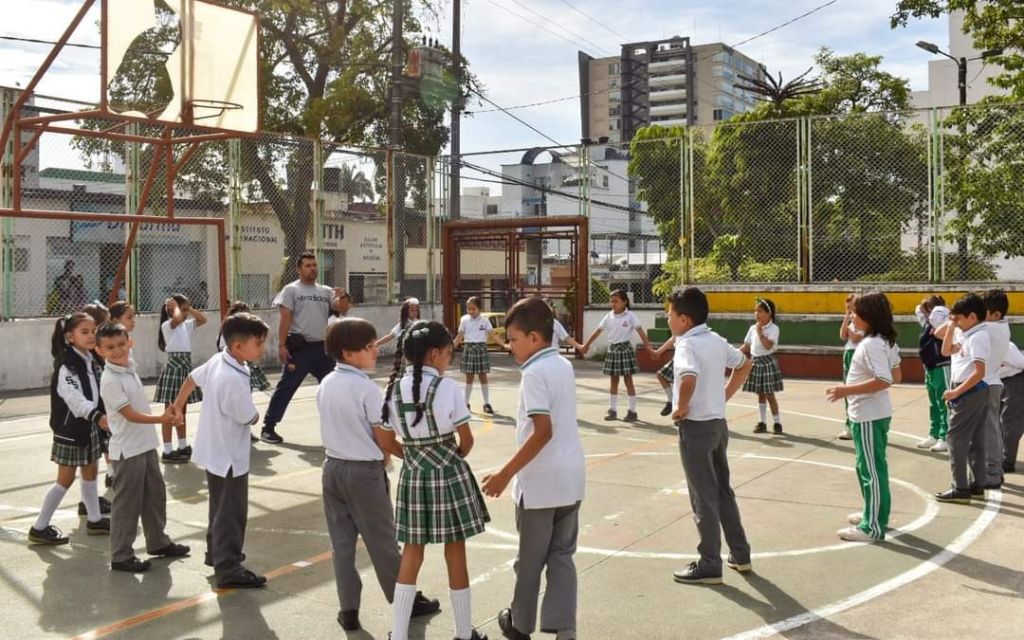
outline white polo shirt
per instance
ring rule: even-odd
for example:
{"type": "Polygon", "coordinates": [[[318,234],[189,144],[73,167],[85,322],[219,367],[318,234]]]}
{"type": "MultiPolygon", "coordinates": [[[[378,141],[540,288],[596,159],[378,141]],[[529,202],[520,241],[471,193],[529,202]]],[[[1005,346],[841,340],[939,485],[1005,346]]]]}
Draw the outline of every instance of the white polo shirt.
{"type": "MultiPolygon", "coordinates": [[[[398,339],[401,335],[404,329],[403,328],[401,322],[398,322],[392,329],[389,333],[393,338],[398,339]]],[[[410,321],[408,326],[412,326],[415,321],[410,321]]]]}
{"type": "Polygon", "coordinates": [[[960,345],[960,350],[951,356],[951,378],[953,386],[957,386],[966,380],[974,372],[974,363],[979,361],[986,364],[986,380],[988,375],[988,362],[990,350],[990,337],[983,323],[979,323],[966,332],[957,327],[954,333],[953,343],[960,345]]]}
{"type": "MultiPolygon", "coordinates": [[[[461,425],[469,422],[471,416],[461,387],[451,378],[443,378],[434,397],[433,408],[439,434],[453,433],[461,425]]],[[[431,436],[425,413],[419,423],[414,426],[415,410],[411,410],[405,413],[410,435],[414,438],[426,438],[431,436]]],[[[381,427],[395,431],[400,438],[405,435],[400,425],[397,410],[397,395],[393,394],[389,402],[389,420],[381,427]]],[[[412,405],[413,366],[408,366],[405,374],[398,383],[405,403],[412,405]]],[[[440,374],[433,367],[423,367],[420,388],[420,402],[425,402],[430,382],[440,374]]]]}
{"type": "Polygon", "coordinates": [[[569,337],[568,332],[559,320],[555,319],[553,321],[552,343],[552,347],[558,348],[561,344],[561,342],[569,337]]]}
{"type": "Polygon", "coordinates": [[[111,459],[116,460],[133,457],[156,449],[159,445],[155,425],[132,422],[120,413],[121,408],[130,407],[136,412],[146,414],[150,413],[151,407],[134,365],[131,361],[127,368],[108,361],[101,377],[100,390],[104,403],[110,431],[109,452],[111,459]]]}
{"type": "Polygon", "coordinates": [[[1014,343],[1010,342],[1007,354],[998,372],[1001,379],[1009,378],[1024,372],[1024,355],[1014,343]]]}
{"type": "Polygon", "coordinates": [[[203,392],[203,400],[194,445],[193,461],[213,475],[225,478],[230,470],[237,477],[248,473],[250,464],[250,426],[257,423],[259,414],[253,402],[250,387],[250,371],[246,363],[237,361],[225,350],[210,358],[207,362],[193,370],[189,376],[203,392]]]}
{"type": "Polygon", "coordinates": [[[683,377],[696,376],[696,385],[689,404],[688,420],[701,421],[725,418],[725,369],[740,367],[747,357],[705,324],[700,324],[676,338],[673,365],[674,376],[673,391],[673,409],[679,409],[679,384],[683,377]]]}
{"type": "Polygon", "coordinates": [[[575,378],[572,365],[553,348],[545,348],[532,355],[521,367],[522,376],[519,395],[516,435],[517,446],[522,446],[534,431],[533,415],[549,415],[552,423],[552,437],[541,450],[515,477],[512,487],[512,499],[517,504],[522,503],[526,509],[541,509],[572,505],[582,500],[585,492],[585,460],[578,428],[575,378]]]}
{"type": "Polygon", "coordinates": [[[176,327],[171,328],[171,320],[166,320],[161,326],[161,331],[163,335],[166,347],[166,352],[180,352],[191,353],[192,349],[192,336],[196,328],[195,318],[190,317],[176,327]]]}
{"type": "Polygon", "coordinates": [[[629,310],[625,310],[622,314],[617,314],[610,312],[603,318],[599,326],[606,335],[609,344],[613,344],[627,342],[631,342],[632,332],[641,325],[640,321],[636,314],[629,310]]]}
{"type": "MultiPolygon", "coordinates": [[[[851,321],[848,326],[848,335],[852,335],[863,336],[864,334],[860,330],[856,329],[855,325],[851,321]]],[[[845,350],[855,350],[858,343],[848,338],[845,346],[845,350]]]]}
{"type": "Polygon", "coordinates": [[[986,374],[984,380],[990,386],[1002,386],[1002,382],[999,371],[1006,358],[1011,340],[1010,326],[1008,320],[1002,320],[984,323],[985,330],[989,334],[990,344],[989,356],[986,360],[986,374]]]}
{"type": "Polygon", "coordinates": [[[780,332],[779,327],[773,322],[769,322],[762,328],[763,336],[773,343],[771,348],[765,348],[761,340],[757,335],[757,324],[751,325],[744,340],[744,344],[750,345],[750,350],[751,356],[760,356],[771,355],[777,351],[780,332]]]}
{"type": "MultiPolygon", "coordinates": [[[[885,338],[877,335],[870,335],[863,338],[857,346],[852,358],[845,384],[849,386],[867,382],[874,379],[882,380],[891,386],[893,382],[892,371],[898,364],[898,351],[895,351],[885,338]]],[[[861,423],[892,417],[892,409],[888,389],[868,394],[858,394],[847,396],[847,413],[851,421],[861,423]]]]}
{"type": "Polygon", "coordinates": [[[486,343],[489,335],[493,328],[489,320],[485,317],[480,315],[475,318],[468,314],[465,314],[460,321],[458,332],[462,334],[466,343],[486,343]]]}
{"type": "Polygon", "coordinates": [[[338,364],[335,369],[324,378],[318,387],[316,395],[320,421],[320,432],[327,456],[335,459],[355,461],[374,461],[383,460],[383,453],[377,445],[372,428],[381,425],[383,399],[379,388],[365,372],[346,364],[338,364]]]}

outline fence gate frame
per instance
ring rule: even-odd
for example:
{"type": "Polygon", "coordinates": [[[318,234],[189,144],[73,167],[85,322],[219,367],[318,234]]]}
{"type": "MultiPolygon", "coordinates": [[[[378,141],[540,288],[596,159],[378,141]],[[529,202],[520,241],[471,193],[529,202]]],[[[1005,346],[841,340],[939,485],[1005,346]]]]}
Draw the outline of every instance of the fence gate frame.
{"type": "Polygon", "coordinates": [[[506,296],[513,301],[529,295],[564,297],[575,290],[572,313],[576,336],[583,335],[583,312],[588,299],[589,281],[589,219],[584,216],[538,216],[501,219],[465,219],[446,221],[442,229],[442,295],[444,324],[451,329],[457,328],[456,305],[461,297],[493,291],[472,291],[459,288],[460,261],[459,250],[461,246],[479,242],[503,243],[505,251],[506,296]],[[569,287],[558,287],[540,284],[541,278],[538,272],[537,284],[520,286],[524,275],[519,258],[520,250],[528,240],[570,240],[570,255],[571,283],[569,287]],[[553,227],[571,228],[571,230],[547,231],[553,227]]]}

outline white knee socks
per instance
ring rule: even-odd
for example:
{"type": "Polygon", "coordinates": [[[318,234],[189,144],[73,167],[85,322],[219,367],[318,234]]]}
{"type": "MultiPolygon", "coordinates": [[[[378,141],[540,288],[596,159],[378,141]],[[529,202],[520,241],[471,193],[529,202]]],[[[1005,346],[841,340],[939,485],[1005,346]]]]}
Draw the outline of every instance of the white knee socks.
{"type": "Polygon", "coordinates": [[[88,481],[83,479],[81,481],[81,496],[87,511],[87,518],[89,522],[98,522],[102,518],[98,497],[97,480],[88,481]]]}
{"type": "Polygon", "coordinates": [[[489,385],[481,383],[481,387],[483,398],[485,404],[490,404],[489,395],[489,385]]]}
{"type": "Polygon", "coordinates": [[[456,627],[455,636],[460,639],[464,639],[468,640],[472,635],[471,604],[471,593],[469,587],[458,590],[450,590],[450,597],[452,604],[456,627]]]}
{"type": "Polygon", "coordinates": [[[397,582],[394,593],[393,610],[394,616],[391,636],[391,640],[408,640],[408,631],[413,607],[417,592],[415,584],[410,585],[397,582]]]}
{"type": "Polygon", "coordinates": [[[473,383],[471,382],[466,384],[465,389],[465,401],[467,405],[470,403],[470,399],[472,391],[473,383]]]}
{"type": "Polygon", "coordinates": [[[671,385],[664,387],[663,390],[665,394],[668,401],[672,401],[672,389],[671,385]]]}
{"type": "Polygon", "coordinates": [[[618,404],[618,396],[609,394],[609,406],[612,411],[616,411],[618,404]]]}
{"type": "Polygon", "coordinates": [[[46,494],[42,503],[38,517],[33,527],[39,531],[49,526],[53,515],[63,499],[66,493],[67,489],[55,482],[50,488],[46,494]]]}
{"type": "Polygon", "coordinates": [[[634,395],[628,395],[627,397],[628,401],[629,411],[636,413],[637,397],[634,395]]]}
{"type": "Polygon", "coordinates": [[[760,422],[765,423],[767,416],[767,403],[759,403],[758,407],[760,416],[760,422]]]}

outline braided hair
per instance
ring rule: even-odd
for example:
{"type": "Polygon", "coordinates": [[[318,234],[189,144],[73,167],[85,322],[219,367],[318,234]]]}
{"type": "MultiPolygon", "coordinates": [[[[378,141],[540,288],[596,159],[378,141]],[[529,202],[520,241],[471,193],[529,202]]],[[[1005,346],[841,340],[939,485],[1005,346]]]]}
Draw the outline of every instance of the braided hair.
{"type": "Polygon", "coordinates": [[[438,321],[421,321],[414,324],[400,336],[396,351],[395,364],[385,394],[384,405],[382,409],[382,420],[387,421],[390,413],[389,405],[394,391],[395,384],[400,383],[403,357],[413,366],[412,392],[416,413],[412,426],[418,424],[423,418],[425,407],[420,398],[420,388],[425,357],[433,349],[442,349],[453,344],[452,336],[446,327],[438,321]]]}

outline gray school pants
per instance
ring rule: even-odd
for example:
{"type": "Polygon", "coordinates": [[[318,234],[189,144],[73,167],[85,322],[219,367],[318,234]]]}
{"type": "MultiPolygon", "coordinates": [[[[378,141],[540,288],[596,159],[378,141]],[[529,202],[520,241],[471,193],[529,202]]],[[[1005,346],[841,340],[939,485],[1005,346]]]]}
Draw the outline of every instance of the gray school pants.
{"type": "Polygon", "coordinates": [[[982,486],[996,485],[1001,484],[1003,477],[1002,467],[1003,459],[1003,438],[1000,424],[1001,402],[1004,385],[989,386],[989,417],[984,429],[986,473],[982,486]]]}
{"type": "Polygon", "coordinates": [[[541,575],[546,570],[546,588],[541,606],[540,627],[543,633],[576,630],[577,591],[577,576],[573,556],[576,551],[580,502],[570,505],[552,508],[526,509],[521,502],[516,505],[516,524],[519,535],[519,549],[514,565],[516,580],[511,608],[513,622],[516,629],[526,634],[532,633],[536,627],[537,609],[541,575]]]}
{"type": "Polygon", "coordinates": [[[381,461],[347,461],[328,457],[325,461],[322,476],[323,502],[332,549],[337,590],[341,610],[358,610],[360,606],[362,584],[356,564],[356,547],[358,536],[362,537],[382,590],[388,602],[392,602],[400,565],[401,555],[395,537],[394,511],[390,500],[387,474],[381,461]]]}
{"type": "Polygon", "coordinates": [[[138,525],[141,517],[147,552],[152,553],[168,546],[173,541],[165,534],[166,518],[166,489],[156,450],[117,460],[110,460],[114,471],[112,504],[110,521],[111,527],[110,537],[112,562],[125,562],[135,557],[133,546],[137,535],[138,525]]]}
{"type": "Polygon", "coordinates": [[[214,566],[215,577],[218,584],[245,576],[245,569],[242,564],[243,549],[247,522],[248,494],[248,473],[235,477],[230,469],[226,478],[207,472],[209,515],[207,537],[207,548],[214,566]]]}
{"type": "Polygon", "coordinates": [[[731,552],[739,563],[749,562],[751,550],[743,528],[734,492],[730,486],[730,473],[726,454],[729,436],[726,422],[723,418],[705,421],[684,420],[676,423],[679,432],[681,457],[689,495],[700,540],[698,547],[700,558],[697,565],[702,569],[720,573],[722,568],[721,549],[722,532],[731,552]]]}
{"type": "Polygon", "coordinates": [[[1003,442],[1003,463],[1007,466],[1013,466],[1016,462],[1020,440],[1024,432],[1024,373],[1005,379],[1001,401],[1001,427],[1003,442]]]}
{"type": "Polygon", "coordinates": [[[972,486],[979,489],[986,481],[985,429],[989,421],[990,407],[988,389],[983,389],[965,394],[950,404],[949,419],[949,427],[946,438],[949,454],[949,459],[954,487],[960,490],[969,490],[972,486]]]}

